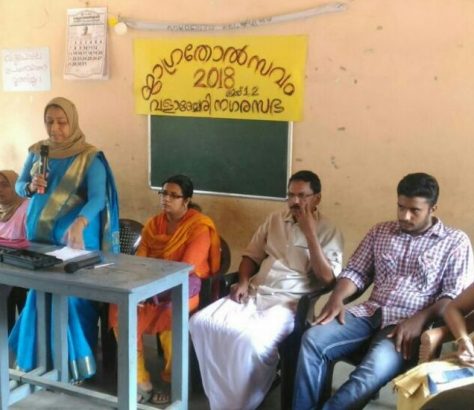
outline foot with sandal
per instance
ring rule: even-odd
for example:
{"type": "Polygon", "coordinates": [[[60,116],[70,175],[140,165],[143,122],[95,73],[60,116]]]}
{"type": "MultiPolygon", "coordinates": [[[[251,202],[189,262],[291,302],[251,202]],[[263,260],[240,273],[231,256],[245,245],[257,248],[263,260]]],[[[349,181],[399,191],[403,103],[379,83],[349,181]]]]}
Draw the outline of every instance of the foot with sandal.
{"type": "Polygon", "coordinates": [[[137,384],[137,403],[145,403],[149,402],[153,404],[161,405],[165,405],[171,403],[171,393],[170,384],[163,382],[161,384],[158,388],[153,388],[152,382],[146,382],[137,384]]]}
{"type": "Polygon", "coordinates": [[[152,397],[154,392],[153,389],[153,385],[149,382],[146,382],[142,383],[138,383],[137,386],[137,403],[147,403],[152,397]]]}
{"type": "Polygon", "coordinates": [[[171,401],[171,393],[170,384],[162,381],[159,387],[154,390],[153,396],[150,401],[151,403],[159,405],[165,405],[170,403],[171,401]]]}

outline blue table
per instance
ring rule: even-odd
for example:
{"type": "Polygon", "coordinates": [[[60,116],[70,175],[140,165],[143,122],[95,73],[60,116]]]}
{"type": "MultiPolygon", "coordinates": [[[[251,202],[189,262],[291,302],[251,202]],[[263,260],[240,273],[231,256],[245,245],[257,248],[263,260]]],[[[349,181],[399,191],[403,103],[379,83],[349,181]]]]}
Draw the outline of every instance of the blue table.
{"type": "Polygon", "coordinates": [[[187,409],[188,399],[188,274],[191,267],[187,264],[121,254],[117,255],[106,254],[104,262],[112,262],[113,265],[97,269],[82,269],[72,274],[65,273],[61,265],[44,270],[34,271],[0,263],[0,299],[4,305],[0,308],[0,409],[5,410],[10,405],[41,388],[47,388],[78,396],[85,396],[98,403],[121,409],[154,409],[156,408],[136,403],[136,389],[137,303],[158,293],[171,289],[173,308],[173,353],[171,398],[173,408],[187,409]],[[104,302],[117,304],[119,316],[118,359],[118,397],[112,396],[69,384],[67,352],[67,295],[104,302]],[[25,373],[9,369],[8,362],[7,323],[7,312],[6,305],[9,286],[18,286],[38,290],[38,369],[25,373]],[[62,347],[54,352],[54,369],[47,369],[47,358],[49,346],[47,342],[49,333],[44,324],[48,322],[48,314],[45,301],[48,294],[53,295],[54,345],[62,347]]]}

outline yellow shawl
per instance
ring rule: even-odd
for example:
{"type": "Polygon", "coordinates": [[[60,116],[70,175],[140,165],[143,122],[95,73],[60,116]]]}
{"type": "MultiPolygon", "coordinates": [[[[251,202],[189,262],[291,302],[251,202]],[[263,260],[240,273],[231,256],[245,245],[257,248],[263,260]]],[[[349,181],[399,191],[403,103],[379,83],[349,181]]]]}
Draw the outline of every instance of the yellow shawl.
{"type": "Polygon", "coordinates": [[[210,269],[210,273],[194,271],[202,279],[218,272],[220,267],[220,239],[213,222],[209,217],[193,209],[189,209],[180,222],[177,229],[170,238],[165,232],[166,220],[166,215],[162,213],[154,218],[144,226],[144,234],[149,240],[147,244],[152,251],[148,255],[144,255],[138,250],[137,255],[140,255],[165,259],[170,260],[176,260],[174,255],[184,247],[196,236],[202,233],[204,228],[210,232],[211,239],[211,243],[208,260],[210,269]]]}

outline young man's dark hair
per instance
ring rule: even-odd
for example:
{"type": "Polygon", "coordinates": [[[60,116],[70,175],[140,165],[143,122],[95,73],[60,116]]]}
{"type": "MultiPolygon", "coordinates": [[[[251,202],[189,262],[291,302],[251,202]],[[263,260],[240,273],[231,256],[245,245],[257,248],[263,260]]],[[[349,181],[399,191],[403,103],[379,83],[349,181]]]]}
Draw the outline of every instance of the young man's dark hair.
{"type": "Polygon", "coordinates": [[[431,175],[424,173],[413,173],[405,176],[398,184],[397,191],[398,196],[402,195],[408,197],[422,197],[427,199],[431,206],[434,206],[437,202],[439,194],[439,186],[437,180],[431,175]]]}
{"type": "Polygon", "coordinates": [[[301,170],[292,175],[289,180],[288,185],[288,186],[294,181],[300,181],[309,182],[313,193],[317,194],[321,192],[321,183],[319,178],[318,175],[311,171],[307,170],[301,170]]]}

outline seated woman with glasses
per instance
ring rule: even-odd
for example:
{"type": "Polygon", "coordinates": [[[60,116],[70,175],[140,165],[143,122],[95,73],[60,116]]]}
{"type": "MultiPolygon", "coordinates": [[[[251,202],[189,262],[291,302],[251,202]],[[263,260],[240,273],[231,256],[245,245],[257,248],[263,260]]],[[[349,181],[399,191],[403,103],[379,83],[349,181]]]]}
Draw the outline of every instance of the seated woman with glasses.
{"type": "MultiPolygon", "coordinates": [[[[193,193],[193,183],[187,176],[177,175],[169,178],[162,184],[163,189],[159,192],[162,212],[148,220],[143,229],[141,242],[135,255],[185,262],[194,266],[189,277],[189,310],[194,311],[198,307],[199,301],[200,279],[208,277],[219,270],[220,258],[220,239],[212,220],[197,210],[195,205],[191,201],[193,193]]],[[[137,340],[138,344],[137,363],[137,400],[141,403],[151,400],[153,404],[167,404],[170,400],[171,360],[171,307],[169,293],[157,295],[138,308],[138,333],[137,340]],[[142,334],[159,334],[164,353],[165,369],[161,372],[162,386],[153,395],[153,387],[150,380],[150,376],[145,367],[142,334]]],[[[109,320],[116,333],[118,329],[118,313],[117,306],[113,305],[110,310],[109,320]]]]}

